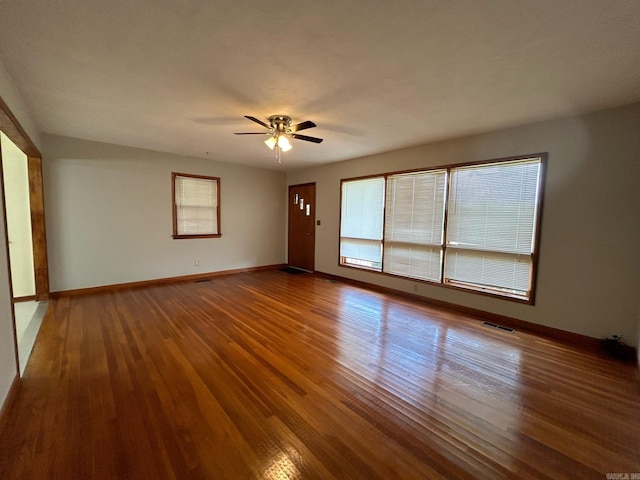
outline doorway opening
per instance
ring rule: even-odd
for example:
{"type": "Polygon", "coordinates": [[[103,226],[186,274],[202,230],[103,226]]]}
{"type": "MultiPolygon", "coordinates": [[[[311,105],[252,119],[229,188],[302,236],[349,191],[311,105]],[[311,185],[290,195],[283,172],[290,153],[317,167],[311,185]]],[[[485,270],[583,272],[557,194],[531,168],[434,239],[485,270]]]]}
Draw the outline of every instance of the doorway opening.
{"type": "Polygon", "coordinates": [[[11,301],[10,310],[12,319],[16,360],[19,375],[23,374],[32,348],[46,310],[49,293],[48,263],[46,242],[41,154],[2,99],[0,97],[0,188],[3,194],[1,198],[9,280],[8,287],[11,301]]]}
{"type": "Polygon", "coordinates": [[[4,133],[0,131],[0,151],[4,197],[6,237],[8,241],[9,269],[14,317],[15,333],[20,373],[23,374],[46,310],[47,300],[37,301],[35,274],[33,232],[31,217],[29,170],[28,156],[14,144],[4,133]]]}

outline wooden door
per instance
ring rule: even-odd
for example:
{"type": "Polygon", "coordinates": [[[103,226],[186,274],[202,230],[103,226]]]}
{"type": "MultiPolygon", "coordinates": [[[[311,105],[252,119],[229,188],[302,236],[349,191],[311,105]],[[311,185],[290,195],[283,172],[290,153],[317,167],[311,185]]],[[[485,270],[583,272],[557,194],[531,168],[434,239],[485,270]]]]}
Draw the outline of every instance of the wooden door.
{"type": "Polygon", "coordinates": [[[315,210],[316,206],[315,201],[315,183],[297,185],[289,186],[289,191],[288,202],[289,206],[288,245],[288,262],[289,266],[298,268],[309,271],[314,271],[315,253],[315,210]]]}

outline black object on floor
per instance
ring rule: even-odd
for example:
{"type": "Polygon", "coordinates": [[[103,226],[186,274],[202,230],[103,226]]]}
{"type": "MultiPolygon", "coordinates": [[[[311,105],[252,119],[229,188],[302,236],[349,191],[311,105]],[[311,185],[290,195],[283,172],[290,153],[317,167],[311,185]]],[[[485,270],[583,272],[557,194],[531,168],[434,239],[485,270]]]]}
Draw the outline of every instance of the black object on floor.
{"type": "Polygon", "coordinates": [[[281,269],[279,270],[290,274],[298,274],[307,273],[306,271],[293,267],[286,267],[281,269]]]}

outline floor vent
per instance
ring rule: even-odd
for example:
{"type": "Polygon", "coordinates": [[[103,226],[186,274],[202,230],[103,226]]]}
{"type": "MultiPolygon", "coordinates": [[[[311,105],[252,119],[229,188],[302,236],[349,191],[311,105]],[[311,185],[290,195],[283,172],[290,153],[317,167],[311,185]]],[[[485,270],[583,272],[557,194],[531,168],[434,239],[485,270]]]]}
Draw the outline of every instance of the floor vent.
{"type": "Polygon", "coordinates": [[[196,283],[209,282],[213,280],[210,278],[206,278],[204,279],[199,279],[194,282],[196,283]]]}
{"type": "Polygon", "coordinates": [[[514,333],[514,329],[500,325],[485,321],[484,322],[483,320],[482,325],[494,328],[505,331],[510,333],[514,333]]]}

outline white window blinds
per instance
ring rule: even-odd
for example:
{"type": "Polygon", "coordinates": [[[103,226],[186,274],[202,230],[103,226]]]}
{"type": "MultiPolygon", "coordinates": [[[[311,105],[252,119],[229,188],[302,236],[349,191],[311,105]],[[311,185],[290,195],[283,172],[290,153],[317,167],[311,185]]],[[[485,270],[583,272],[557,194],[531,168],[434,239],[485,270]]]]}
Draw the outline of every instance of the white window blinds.
{"type": "Polygon", "coordinates": [[[442,251],[446,181],[446,170],[433,171],[394,175],[387,177],[384,255],[384,272],[420,279],[438,281],[441,277],[442,251]]]}
{"type": "Polygon", "coordinates": [[[188,236],[193,235],[214,235],[219,234],[218,215],[218,178],[201,178],[176,175],[174,179],[175,183],[176,235],[188,236]]]}
{"type": "Polygon", "coordinates": [[[537,251],[537,228],[539,224],[543,173],[546,154],[461,166],[452,166],[362,179],[342,180],[340,264],[373,270],[406,278],[431,282],[533,302],[537,251]]]}
{"type": "Polygon", "coordinates": [[[484,288],[500,290],[522,296],[527,296],[530,289],[530,273],[535,234],[540,168],[540,158],[526,160],[475,166],[452,168],[451,172],[446,241],[445,283],[461,283],[484,288]]]}
{"type": "Polygon", "coordinates": [[[384,195],[384,177],[378,177],[359,180],[343,181],[342,187],[341,223],[340,230],[340,254],[342,263],[380,270],[382,259],[382,238],[384,195]]]}

